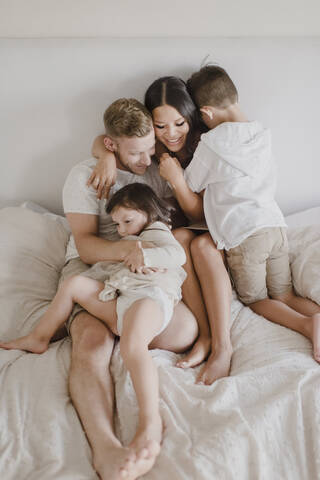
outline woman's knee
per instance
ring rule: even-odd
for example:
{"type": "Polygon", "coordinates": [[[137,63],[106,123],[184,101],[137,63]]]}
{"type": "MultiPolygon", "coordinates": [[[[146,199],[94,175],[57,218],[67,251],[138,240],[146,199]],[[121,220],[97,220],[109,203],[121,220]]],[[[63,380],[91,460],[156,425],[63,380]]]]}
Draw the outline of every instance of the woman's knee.
{"type": "Polygon", "coordinates": [[[222,252],[216,248],[216,246],[213,241],[209,233],[197,236],[192,240],[190,248],[192,258],[201,259],[205,260],[207,262],[209,258],[211,262],[213,261],[222,262],[224,258],[222,252]]]}
{"type": "Polygon", "coordinates": [[[187,248],[189,248],[192,241],[195,237],[195,234],[190,230],[186,228],[181,227],[176,229],[172,232],[176,240],[183,246],[187,248]]]}

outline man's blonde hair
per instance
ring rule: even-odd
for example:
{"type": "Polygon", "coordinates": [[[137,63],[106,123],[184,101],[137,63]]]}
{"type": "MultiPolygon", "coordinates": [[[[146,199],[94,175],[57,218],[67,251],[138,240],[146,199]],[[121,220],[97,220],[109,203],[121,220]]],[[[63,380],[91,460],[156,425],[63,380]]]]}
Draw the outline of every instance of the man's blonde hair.
{"type": "Polygon", "coordinates": [[[142,103],[132,98],[120,98],[111,104],[106,110],[104,114],[104,122],[106,134],[112,138],[115,137],[143,137],[150,133],[153,127],[152,124],[152,118],[150,113],[142,103]]]}
{"type": "Polygon", "coordinates": [[[193,74],[187,82],[187,86],[189,91],[197,106],[200,108],[204,106],[210,106],[220,108],[226,108],[238,101],[238,93],[236,87],[227,73],[223,68],[215,65],[206,65],[197,72],[193,74]]]}

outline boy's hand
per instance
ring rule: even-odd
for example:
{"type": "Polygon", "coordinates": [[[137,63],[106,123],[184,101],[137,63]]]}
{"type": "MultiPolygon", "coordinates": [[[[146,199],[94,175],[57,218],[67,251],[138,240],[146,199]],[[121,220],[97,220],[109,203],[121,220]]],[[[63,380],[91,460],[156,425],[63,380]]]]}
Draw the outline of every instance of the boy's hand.
{"type": "Polygon", "coordinates": [[[160,158],[159,165],[159,171],[160,175],[172,185],[173,185],[177,182],[182,178],[183,180],[183,170],[179,162],[175,157],[171,157],[168,153],[164,153],[160,158]]]}
{"type": "Polygon", "coordinates": [[[87,182],[88,188],[91,184],[97,191],[97,199],[108,198],[110,191],[111,187],[115,184],[117,176],[116,162],[114,154],[110,151],[106,151],[104,155],[100,157],[94,168],[92,173],[89,178],[87,182]]]}

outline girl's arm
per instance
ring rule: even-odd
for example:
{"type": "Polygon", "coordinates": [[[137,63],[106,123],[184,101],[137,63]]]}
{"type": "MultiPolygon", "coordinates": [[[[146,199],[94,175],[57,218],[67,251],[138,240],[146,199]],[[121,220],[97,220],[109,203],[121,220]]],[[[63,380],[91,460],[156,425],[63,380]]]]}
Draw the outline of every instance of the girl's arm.
{"type": "Polygon", "coordinates": [[[92,185],[97,191],[97,196],[99,199],[104,198],[108,198],[111,187],[115,184],[117,175],[116,162],[114,153],[106,149],[104,142],[105,135],[96,136],[92,146],[92,156],[98,160],[96,166],[95,166],[91,175],[88,180],[87,185],[88,186],[92,185]]]}
{"type": "Polygon", "coordinates": [[[160,158],[159,172],[161,176],[169,182],[180,206],[184,212],[191,220],[200,221],[204,219],[203,202],[202,196],[200,194],[193,192],[187,184],[185,179],[182,167],[177,159],[169,156],[169,154],[165,153],[160,158]]]}
{"type": "Polygon", "coordinates": [[[143,242],[142,246],[140,241],[135,243],[135,248],[124,260],[124,262],[131,271],[136,271],[143,267],[147,267],[159,269],[176,268],[185,264],[186,260],[185,252],[183,248],[180,244],[174,237],[169,229],[164,224],[158,223],[153,224],[141,233],[139,237],[143,242]],[[144,242],[147,242],[148,246],[144,247],[144,242]],[[149,246],[151,242],[154,246],[149,246]]]}

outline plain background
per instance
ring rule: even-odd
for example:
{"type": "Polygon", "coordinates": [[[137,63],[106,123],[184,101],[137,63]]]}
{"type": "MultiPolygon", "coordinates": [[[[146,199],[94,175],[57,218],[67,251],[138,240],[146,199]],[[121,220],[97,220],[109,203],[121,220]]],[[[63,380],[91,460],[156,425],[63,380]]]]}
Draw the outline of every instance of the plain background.
{"type": "Polygon", "coordinates": [[[95,135],[102,132],[102,113],[109,103],[120,96],[133,96],[141,100],[148,85],[159,76],[171,74],[187,79],[191,72],[198,69],[205,58],[218,63],[229,71],[239,89],[240,103],[250,119],[257,119],[272,130],[279,177],[277,199],[285,214],[320,205],[319,87],[320,83],[320,4],[318,0],[297,1],[201,0],[194,2],[175,0],[158,2],[121,0],[116,2],[75,0],[0,0],[0,149],[1,155],[0,206],[15,205],[27,200],[32,200],[58,213],[62,212],[61,193],[64,180],[72,165],[90,156],[90,146],[95,135]]]}

